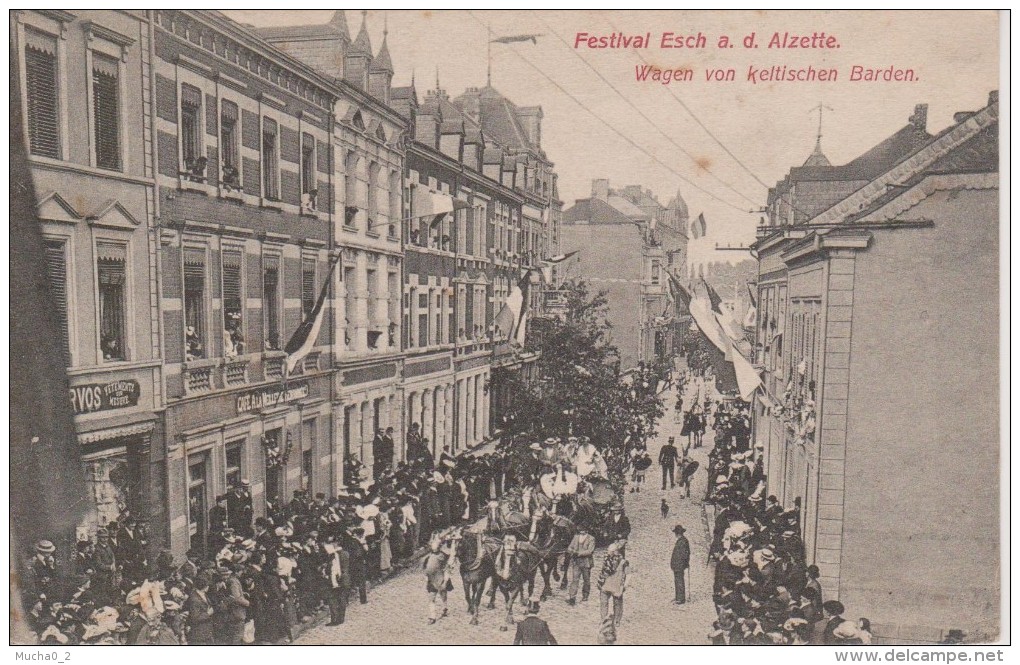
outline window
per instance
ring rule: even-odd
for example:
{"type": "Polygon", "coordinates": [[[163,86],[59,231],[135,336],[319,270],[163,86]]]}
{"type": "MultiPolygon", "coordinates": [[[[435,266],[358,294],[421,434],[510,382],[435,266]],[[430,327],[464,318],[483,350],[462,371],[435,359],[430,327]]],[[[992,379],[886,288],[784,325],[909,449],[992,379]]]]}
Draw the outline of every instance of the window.
{"type": "Polygon", "coordinates": [[[242,282],[242,252],[238,250],[223,251],[222,262],[224,333],[223,337],[224,347],[224,356],[229,357],[244,354],[246,345],[243,333],[244,305],[242,282]]]}
{"type": "Polygon", "coordinates": [[[316,303],[316,263],[314,258],[302,258],[301,303],[303,317],[308,317],[314,308],[316,303]]]}
{"type": "Polygon", "coordinates": [[[226,463],[226,472],[225,477],[227,489],[232,489],[240,486],[243,475],[243,465],[242,465],[244,445],[244,440],[227,443],[225,451],[226,463]]]}
{"type": "Polygon", "coordinates": [[[271,256],[264,259],[263,274],[263,302],[265,334],[265,345],[267,350],[277,350],[281,349],[280,336],[280,308],[279,257],[271,256]]]}
{"type": "Polygon", "coordinates": [[[379,175],[380,167],[377,163],[373,162],[369,164],[368,177],[367,205],[368,213],[368,231],[379,233],[376,227],[380,222],[379,218],[378,201],[379,175]]]}
{"type": "Polygon", "coordinates": [[[360,209],[357,193],[357,171],[359,164],[359,158],[355,152],[349,152],[346,160],[344,177],[345,189],[345,213],[344,224],[349,227],[354,227],[356,223],[357,214],[360,209]]]}
{"type": "MultiPolygon", "coordinates": [[[[283,467],[273,462],[267,453],[265,461],[266,500],[275,506],[282,499],[283,483],[283,467]]],[[[282,450],[283,437],[282,430],[278,428],[266,431],[264,436],[266,449],[282,450]]]]}
{"type": "Polygon", "coordinates": [[[434,302],[435,304],[433,312],[434,312],[434,331],[433,344],[442,344],[442,298],[441,291],[436,293],[434,302]]]}
{"type": "Polygon", "coordinates": [[[188,497],[189,507],[188,511],[190,544],[191,548],[197,551],[203,551],[205,546],[207,505],[206,484],[206,473],[207,468],[205,455],[189,458],[188,469],[188,497]]]}
{"type": "Polygon", "coordinates": [[[366,271],[366,285],[368,290],[367,317],[369,324],[374,329],[370,329],[367,334],[368,347],[371,349],[377,349],[383,332],[377,328],[378,318],[378,274],[377,270],[370,269],[366,271]]]}
{"type": "Polygon", "coordinates": [[[205,291],[206,281],[205,268],[206,258],[204,249],[185,249],[184,260],[184,298],[185,320],[185,342],[186,360],[190,361],[208,357],[207,352],[208,339],[205,312],[205,291]]]}
{"type": "Polygon", "coordinates": [[[447,330],[446,343],[451,343],[454,341],[455,325],[455,319],[456,315],[454,311],[452,289],[448,288],[446,290],[446,310],[449,316],[449,323],[447,330]]]}
{"type": "Polygon", "coordinates": [[[397,345],[396,335],[398,326],[400,301],[399,282],[398,274],[394,272],[389,272],[387,277],[388,291],[387,313],[388,317],[388,345],[395,348],[397,345]]]}
{"type": "Polygon", "coordinates": [[[57,38],[26,28],[25,63],[27,122],[30,154],[57,159],[61,157],[60,151],[57,52],[57,38]]]}
{"type": "Polygon", "coordinates": [[[239,164],[239,149],[238,108],[235,103],[224,100],[221,104],[220,139],[221,176],[221,185],[229,189],[241,189],[239,164]]]}
{"type": "Polygon", "coordinates": [[[355,270],[351,267],[345,267],[342,272],[342,276],[344,297],[345,335],[345,346],[350,349],[353,345],[353,339],[354,323],[353,318],[356,314],[355,292],[354,278],[355,280],[355,270]]]}
{"type": "Polygon", "coordinates": [[[651,284],[656,285],[660,284],[661,277],[660,270],[660,261],[653,259],[651,262],[651,284]]]}
{"type": "Polygon", "coordinates": [[[97,246],[97,269],[100,315],[100,343],[103,359],[109,361],[125,360],[126,316],[126,246],[117,244],[99,242],[97,246]]]}
{"type": "Polygon", "coordinates": [[[302,208],[311,211],[316,210],[317,198],[315,140],[310,134],[303,134],[301,150],[301,176],[302,208]]]}
{"type": "Polygon", "coordinates": [[[203,154],[202,141],[203,132],[202,119],[202,91],[190,85],[182,85],[181,92],[181,106],[180,129],[183,169],[190,179],[204,181],[206,160],[203,154]]]}
{"type": "Polygon", "coordinates": [[[316,445],[316,437],[317,431],[315,419],[304,420],[302,427],[301,485],[304,490],[311,490],[314,476],[314,452],[316,445]]]}
{"type": "Polygon", "coordinates": [[[391,171],[389,181],[389,213],[388,236],[390,238],[396,239],[399,219],[401,214],[401,183],[399,171],[391,171]]]}
{"type": "Polygon", "coordinates": [[[418,345],[421,347],[427,347],[429,344],[429,297],[428,293],[417,293],[418,301],[418,345]]]}
{"type": "Polygon", "coordinates": [[[273,201],[279,201],[279,194],[278,150],[277,141],[278,137],[277,122],[265,117],[263,121],[261,167],[263,180],[262,187],[263,198],[273,201]]]}
{"type": "Polygon", "coordinates": [[[69,341],[68,320],[68,294],[67,273],[66,242],[57,240],[45,240],[45,249],[47,276],[50,288],[50,293],[58,313],[59,319],[61,349],[64,356],[65,364],[70,366],[71,362],[69,341]]]}
{"type": "Polygon", "coordinates": [[[96,166],[103,169],[120,170],[121,166],[119,90],[119,80],[118,62],[115,58],[93,52],[92,59],[93,135],[96,166]]]}

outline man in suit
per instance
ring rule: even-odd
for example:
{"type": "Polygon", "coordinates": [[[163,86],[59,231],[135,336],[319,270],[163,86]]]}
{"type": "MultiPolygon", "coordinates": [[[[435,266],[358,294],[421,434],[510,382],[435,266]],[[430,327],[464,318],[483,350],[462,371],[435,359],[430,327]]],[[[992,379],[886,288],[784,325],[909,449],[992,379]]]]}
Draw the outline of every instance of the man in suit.
{"type": "Polygon", "coordinates": [[[659,464],[662,470],[662,490],[666,489],[667,476],[668,474],[670,490],[675,487],[675,480],[674,476],[676,463],[679,457],[677,447],[674,445],[675,437],[669,437],[668,443],[661,448],[658,459],[659,464]]]}
{"type": "Polygon", "coordinates": [[[569,590],[568,604],[572,606],[576,605],[576,599],[579,583],[583,578],[582,593],[582,601],[587,601],[590,593],[590,584],[591,570],[593,566],[593,556],[596,546],[595,539],[584,526],[580,526],[568,547],[567,554],[572,563],[569,590]]]}
{"type": "Polygon", "coordinates": [[[528,608],[526,618],[517,624],[517,629],[513,645],[538,645],[545,646],[558,644],[552,633],[546,621],[540,619],[537,615],[539,611],[539,602],[532,602],[528,608]]]}
{"type": "Polygon", "coordinates": [[[624,515],[623,507],[619,505],[615,505],[612,509],[612,518],[609,523],[608,530],[613,541],[626,541],[629,537],[631,530],[631,526],[628,518],[624,515]]]}
{"type": "Polygon", "coordinates": [[[352,583],[351,574],[350,555],[336,543],[326,545],[326,551],[331,555],[328,567],[331,590],[328,600],[330,612],[330,621],[327,625],[336,626],[344,623],[347,606],[352,583]]]}
{"type": "Polygon", "coordinates": [[[840,601],[834,600],[824,601],[822,606],[823,612],[822,618],[815,622],[812,627],[810,644],[815,645],[832,645],[838,643],[834,635],[834,630],[843,621],[842,614],[846,611],[843,605],[840,601]]]}
{"type": "Polygon", "coordinates": [[[673,530],[677,537],[671,556],[671,567],[674,577],[675,596],[673,603],[677,605],[685,604],[686,600],[685,574],[690,565],[690,543],[684,534],[686,529],[678,523],[673,530]]]}

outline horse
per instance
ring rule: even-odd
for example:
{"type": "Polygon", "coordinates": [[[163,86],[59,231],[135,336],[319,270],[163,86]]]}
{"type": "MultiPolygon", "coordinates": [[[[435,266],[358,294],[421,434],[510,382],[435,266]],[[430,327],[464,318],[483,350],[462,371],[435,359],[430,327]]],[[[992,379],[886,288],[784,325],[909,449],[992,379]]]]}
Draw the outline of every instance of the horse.
{"type": "Polygon", "coordinates": [[[506,608],[505,624],[500,626],[500,631],[507,631],[509,626],[514,624],[513,605],[517,598],[525,599],[524,586],[526,581],[531,589],[534,585],[535,575],[543,560],[543,555],[529,542],[518,542],[514,535],[505,536],[495,559],[496,573],[494,578],[496,585],[503,594],[506,608]]]}
{"type": "Polygon", "coordinates": [[[511,509],[507,502],[490,501],[487,507],[487,515],[485,529],[487,533],[500,536],[508,534],[514,535],[519,540],[527,540],[528,538],[531,521],[525,514],[511,509]]]}
{"type": "Polygon", "coordinates": [[[529,541],[536,549],[540,555],[539,568],[543,581],[543,589],[541,595],[541,600],[545,600],[551,596],[550,575],[555,580],[560,580],[561,572],[564,582],[566,578],[566,566],[560,566],[560,557],[565,555],[573,538],[577,531],[575,524],[568,518],[542,511],[537,513],[533,516],[532,525],[529,535],[529,541]]]}
{"type": "Polygon", "coordinates": [[[477,625],[481,601],[487,581],[492,579],[489,608],[493,609],[495,605],[496,580],[495,557],[500,547],[499,539],[486,535],[482,530],[466,529],[460,531],[455,537],[455,548],[456,556],[460,563],[460,571],[469,614],[472,616],[470,624],[477,625]]]}

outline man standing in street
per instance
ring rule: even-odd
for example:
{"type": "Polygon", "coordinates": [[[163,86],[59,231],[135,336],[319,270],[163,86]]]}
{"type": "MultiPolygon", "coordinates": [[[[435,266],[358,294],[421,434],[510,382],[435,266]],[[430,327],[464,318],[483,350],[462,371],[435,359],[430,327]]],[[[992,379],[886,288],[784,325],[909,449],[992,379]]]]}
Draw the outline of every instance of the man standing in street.
{"type": "Polygon", "coordinates": [[[678,523],[673,530],[677,537],[671,556],[671,567],[674,577],[675,596],[673,603],[679,605],[686,603],[686,594],[685,575],[690,565],[690,543],[684,534],[686,529],[678,523]]]}
{"type": "Polygon", "coordinates": [[[595,539],[584,526],[580,526],[568,547],[567,554],[572,564],[567,604],[572,606],[576,605],[576,599],[579,583],[583,578],[582,591],[582,601],[587,601],[590,593],[590,572],[593,566],[593,556],[596,546],[595,539]]]}
{"type": "Polygon", "coordinates": [[[330,554],[329,573],[331,587],[328,602],[330,613],[330,622],[326,625],[335,626],[344,624],[348,600],[351,588],[351,575],[350,556],[338,543],[326,544],[326,552],[330,554]]]}
{"type": "Polygon", "coordinates": [[[668,474],[670,490],[675,487],[675,468],[678,458],[678,451],[674,443],[676,437],[669,437],[667,444],[661,447],[659,455],[658,462],[662,470],[662,490],[666,489],[667,476],[668,474]]]}
{"type": "Polygon", "coordinates": [[[557,641],[552,634],[547,622],[537,617],[540,607],[538,602],[532,602],[528,608],[526,618],[517,624],[517,630],[513,645],[538,645],[542,646],[557,645],[557,641]]]}

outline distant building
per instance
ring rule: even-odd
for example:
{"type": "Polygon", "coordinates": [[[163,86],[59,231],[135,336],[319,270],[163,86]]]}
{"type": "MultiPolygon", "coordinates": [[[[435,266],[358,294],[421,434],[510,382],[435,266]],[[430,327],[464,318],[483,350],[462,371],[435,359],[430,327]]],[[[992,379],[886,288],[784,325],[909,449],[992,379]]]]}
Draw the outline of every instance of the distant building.
{"type": "Polygon", "coordinates": [[[683,327],[675,303],[671,300],[666,270],[685,275],[687,208],[679,194],[664,208],[649,191],[635,185],[614,191],[607,180],[593,180],[591,197],[579,200],[563,214],[561,252],[580,251],[560,272],[564,279],[575,277],[588,281],[595,290],[607,290],[609,299],[609,320],[612,325],[612,341],[619,349],[624,370],[660,358],[668,358],[679,345],[683,327]]]}
{"type": "Polygon", "coordinates": [[[754,438],[764,448],[770,493],[788,507],[802,500],[802,527],[808,563],[819,565],[825,598],[839,598],[853,614],[870,617],[877,637],[895,641],[938,642],[951,629],[961,629],[973,641],[994,640],[1000,632],[999,452],[999,251],[998,98],[993,92],[985,109],[956,115],[954,125],[931,137],[923,126],[924,107],[919,106],[905,128],[849,164],[797,167],[769,196],[771,226],[762,229],[754,248],[761,259],[758,280],[758,361],[764,372],[764,394],[755,407],[754,438]]]}

